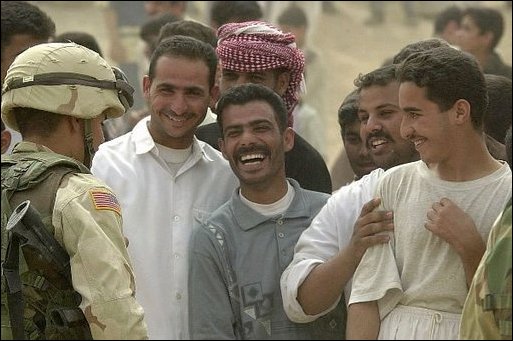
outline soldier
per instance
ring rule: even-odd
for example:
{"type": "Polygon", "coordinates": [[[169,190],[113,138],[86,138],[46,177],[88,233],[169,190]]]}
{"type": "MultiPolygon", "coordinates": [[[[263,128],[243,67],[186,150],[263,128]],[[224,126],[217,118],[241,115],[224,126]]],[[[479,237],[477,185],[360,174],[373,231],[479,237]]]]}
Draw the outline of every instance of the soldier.
{"type": "MultiPolygon", "coordinates": [[[[147,339],[147,329],[143,317],[143,310],[135,299],[134,275],[121,229],[122,219],[120,207],[115,196],[105,184],[91,175],[88,168],[95,151],[103,140],[101,124],[105,118],[121,116],[131,106],[133,90],[120,72],[113,69],[95,52],[74,43],[48,43],[34,46],[21,53],[8,69],[2,91],[1,115],[6,125],[21,133],[23,140],[14,149],[12,155],[2,158],[1,166],[2,206],[2,305],[1,310],[2,338],[29,339],[147,339]],[[16,228],[6,229],[7,219],[18,204],[28,199],[39,214],[44,227],[42,231],[54,237],[49,240],[56,245],[34,244],[18,236],[16,228]],[[60,263],[47,261],[61,249],[67,259],[60,263]]],[[[26,230],[30,231],[30,224],[25,224],[26,230]]]]}

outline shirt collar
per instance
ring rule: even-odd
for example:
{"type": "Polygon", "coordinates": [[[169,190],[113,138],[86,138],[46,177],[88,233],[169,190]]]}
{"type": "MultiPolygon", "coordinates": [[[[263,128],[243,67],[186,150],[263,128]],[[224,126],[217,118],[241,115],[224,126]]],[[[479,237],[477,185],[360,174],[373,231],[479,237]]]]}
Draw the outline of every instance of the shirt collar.
{"type": "Polygon", "coordinates": [[[304,195],[304,191],[294,179],[288,178],[287,179],[294,188],[295,192],[294,199],[285,213],[274,217],[267,217],[255,211],[241,201],[239,194],[239,188],[235,189],[234,193],[232,194],[231,203],[235,220],[242,230],[246,231],[256,227],[261,224],[267,221],[277,221],[281,219],[285,219],[305,217],[309,216],[311,213],[304,195]]]}

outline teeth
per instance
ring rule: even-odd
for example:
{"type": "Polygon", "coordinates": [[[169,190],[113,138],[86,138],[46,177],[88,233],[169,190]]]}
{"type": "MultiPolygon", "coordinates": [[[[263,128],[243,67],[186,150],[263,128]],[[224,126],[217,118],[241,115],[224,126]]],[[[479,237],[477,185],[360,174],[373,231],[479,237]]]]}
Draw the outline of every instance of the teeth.
{"type": "Polygon", "coordinates": [[[262,154],[247,154],[249,155],[244,155],[241,157],[241,161],[245,161],[253,159],[263,159],[264,157],[264,155],[262,154]]]}
{"type": "Polygon", "coordinates": [[[177,122],[182,122],[186,120],[186,118],[184,117],[172,116],[171,114],[165,113],[165,117],[166,116],[171,120],[177,122]]]}
{"type": "Polygon", "coordinates": [[[371,146],[374,147],[375,147],[382,144],[386,143],[388,141],[385,139],[376,139],[371,141],[371,146]]]}

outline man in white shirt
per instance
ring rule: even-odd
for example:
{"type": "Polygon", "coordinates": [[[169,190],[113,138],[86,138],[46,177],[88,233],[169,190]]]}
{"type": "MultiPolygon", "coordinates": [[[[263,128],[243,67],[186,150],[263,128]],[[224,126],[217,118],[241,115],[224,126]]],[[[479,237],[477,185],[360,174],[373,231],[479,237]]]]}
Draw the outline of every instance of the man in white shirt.
{"type": "Polygon", "coordinates": [[[344,293],[347,302],[351,288],[351,278],[366,248],[377,243],[388,242],[388,236],[373,235],[377,232],[390,230],[392,226],[392,212],[372,212],[379,203],[379,199],[373,199],[376,186],[385,169],[401,164],[417,160],[418,156],[413,144],[400,136],[400,126],[403,112],[399,109],[398,94],[399,85],[395,78],[395,64],[379,68],[358,78],[355,82],[359,99],[358,115],[361,122],[361,136],[378,168],[363,178],[337,190],[300,238],[296,246],[293,260],[282,275],[281,284],[285,311],[291,320],[304,323],[312,321],[332,310],[338,303],[344,293]]]}
{"type": "Polygon", "coordinates": [[[115,191],[124,214],[124,232],[130,243],[128,250],[133,261],[137,284],[137,298],[145,311],[150,339],[188,339],[188,247],[194,220],[202,221],[215,209],[229,199],[238,182],[227,162],[218,151],[194,137],[195,130],[205,117],[208,106],[214,102],[212,91],[214,84],[217,61],[214,49],[209,45],[190,37],[176,36],[161,43],[152,56],[148,74],[143,81],[144,94],[151,112],[150,116],[140,121],[131,132],[101,145],[93,161],[92,172],[107,183],[115,191]]]}
{"type": "Polygon", "coordinates": [[[394,233],[390,235],[390,243],[375,246],[368,249],[355,273],[348,312],[347,339],[457,339],[461,312],[472,278],[485,249],[485,241],[494,221],[511,197],[511,171],[505,162],[498,161],[491,156],[486,146],[483,129],[487,100],[485,80],[476,59],[468,54],[449,47],[441,47],[410,56],[398,69],[399,105],[404,113],[401,125],[401,136],[413,142],[422,160],[392,168],[380,180],[376,193],[382,200],[381,209],[394,211],[394,233]]]}

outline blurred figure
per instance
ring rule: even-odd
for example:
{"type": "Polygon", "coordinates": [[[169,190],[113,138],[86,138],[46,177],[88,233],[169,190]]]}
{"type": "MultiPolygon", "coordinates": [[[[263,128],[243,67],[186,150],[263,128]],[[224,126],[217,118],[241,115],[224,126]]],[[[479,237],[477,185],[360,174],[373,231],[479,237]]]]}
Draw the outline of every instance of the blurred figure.
{"type": "Polygon", "coordinates": [[[145,106],[142,90],[140,85],[141,81],[143,54],[143,47],[139,38],[139,33],[140,27],[148,17],[144,13],[144,1],[107,1],[98,3],[103,3],[106,7],[104,13],[104,21],[108,38],[108,44],[107,55],[114,64],[124,71],[127,76],[130,83],[134,85],[134,104],[131,110],[139,110],[145,106]]]}
{"type": "Polygon", "coordinates": [[[458,41],[460,26],[461,28],[462,12],[463,12],[461,8],[455,5],[445,8],[436,15],[434,22],[434,29],[433,36],[441,38],[448,42],[449,44],[457,46],[459,45],[458,41]]]}
{"type": "Polygon", "coordinates": [[[306,91],[301,96],[298,103],[293,112],[294,120],[293,128],[298,133],[323,155],[326,160],[325,147],[325,130],[323,121],[321,115],[326,109],[326,75],[321,55],[317,54],[317,48],[307,45],[308,23],[308,19],[304,10],[294,2],[291,6],[285,8],[278,17],[278,24],[283,32],[289,32],[293,34],[296,40],[297,46],[303,51],[305,58],[305,74],[306,91]]]}
{"type": "MultiPolygon", "coordinates": [[[[1,42],[0,46],[1,50],[1,85],[3,83],[7,70],[17,55],[26,49],[34,45],[47,42],[55,35],[55,24],[50,17],[36,6],[25,1],[2,1],[1,6],[1,42]]],[[[8,148],[5,153],[10,153],[14,145],[22,139],[19,132],[7,128],[11,135],[11,144],[8,148]]]]}
{"type": "Polygon", "coordinates": [[[227,23],[261,20],[263,15],[260,5],[258,1],[214,1],[210,3],[210,25],[215,31],[221,26],[227,23]]]}
{"type": "Polygon", "coordinates": [[[71,31],[69,32],[65,32],[58,35],[54,38],[53,42],[73,42],[88,48],[93,51],[97,52],[103,58],[103,54],[98,42],[94,36],[86,32],[78,31],[71,31]]]}
{"type": "Polygon", "coordinates": [[[498,75],[485,74],[485,79],[488,93],[489,101],[487,109],[487,115],[485,116],[484,127],[485,132],[500,143],[505,143],[506,132],[512,121],[513,112],[512,111],[512,80],[506,77],[498,75]]]}
{"type": "MultiPolygon", "coordinates": [[[[154,17],[145,22],[141,27],[139,35],[144,43],[144,54],[148,65],[151,58],[151,56],[157,45],[160,32],[161,28],[165,25],[182,19],[170,13],[165,13],[154,17]]],[[[143,74],[146,74],[147,70],[147,66],[143,71],[143,74]]]]}
{"type": "Polygon", "coordinates": [[[356,89],[355,89],[344,99],[338,111],[338,120],[340,127],[340,132],[346,153],[353,171],[355,175],[354,180],[358,180],[375,169],[377,168],[370,155],[367,147],[361,138],[360,133],[361,122],[358,117],[359,105],[359,95],[356,89]]]}
{"type": "MultiPolygon", "coordinates": [[[[385,1],[369,1],[370,16],[365,22],[366,25],[374,26],[383,24],[385,21],[385,7],[388,3],[385,1]]],[[[417,16],[415,10],[415,1],[398,1],[402,7],[404,15],[404,23],[409,26],[413,26],[417,25],[417,16]]]]}
{"type": "Polygon", "coordinates": [[[498,10],[487,7],[468,7],[463,12],[461,26],[459,33],[459,47],[463,50],[473,55],[478,61],[482,69],[484,74],[495,74],[504,76],[510,79],[512,78],[512,70],[511,66],[505,64],[495,50],[502,37],[504,29],[504,20],[502,15],[498,10]]]}
{"type": "MultiPolygon", "coordinates": [[[[512,203],[511,199],[492,227],[488,240],[486,250],[476,271],[463,308],[459,333],[459,339],[482,340],[512,340],[512,304],[511,300],[512,290],[512,203]]],[[[508,162],[511,169],[512,163],[511,155],[512,147],[512,129],[510,125],[506,135],[506,148],[508,152],[508,162]]]]}
{"type": "Polygon", "coordinates": [[[183,19],[185,15],[187,8],[187,1],[144,1],[144,9],[147,15],[151,17],[155,17],[167,13],[171,14],[178,18],[183,19]]]}

